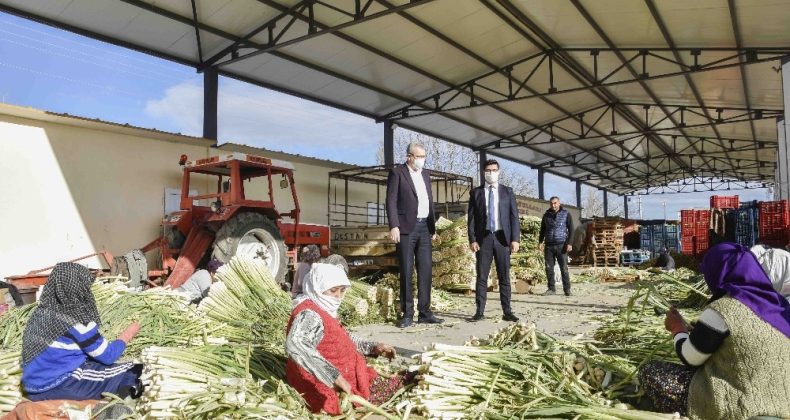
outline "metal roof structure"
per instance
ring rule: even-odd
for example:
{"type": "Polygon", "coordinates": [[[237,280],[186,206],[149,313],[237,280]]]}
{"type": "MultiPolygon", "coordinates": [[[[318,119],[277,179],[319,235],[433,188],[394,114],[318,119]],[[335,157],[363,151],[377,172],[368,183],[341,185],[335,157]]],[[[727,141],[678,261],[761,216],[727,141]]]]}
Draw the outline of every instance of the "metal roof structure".
{"type": "Polygon", "coordinates": [[[773,181],[777,146],[776,118],[784,114],[781,75],[776,69],[790,57],[790,1],[728,0],[153,0],[0,0],[0,10],[194,67],[291,94],[450,141],[620,194],[674,185],[678,190],[700,183],[715,185],[773,181]]]}

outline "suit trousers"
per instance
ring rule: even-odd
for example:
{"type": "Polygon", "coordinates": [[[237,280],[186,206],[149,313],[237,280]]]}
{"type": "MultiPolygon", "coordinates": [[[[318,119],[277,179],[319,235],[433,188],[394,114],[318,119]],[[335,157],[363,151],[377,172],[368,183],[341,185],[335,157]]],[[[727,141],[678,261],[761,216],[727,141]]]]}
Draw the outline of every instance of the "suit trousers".
{"type": "Polygon", "coordinates": [[[426,221],[418,221],[410,234],[401,234],[400,241],[396,247],[399,262],[400,276],[400,307],[404,318],[413,318],[414,312],[412,285],[413,272],[416,261],[418,304],[419,319],[430,317],[432,313],[430,309],[431,297],[432,269],[432,247],[431,238],[426,221]]]}
{"type": "Polygon", "coordinates": [[[566,294],[570,292],[570,282],[568,268],[568,255],[565,251],[565,244],[544,244],[544,259],[546,267],[546,271],[548,286],[548,290],[555,290],[555,274],[554,270],[555,262],[556,261],[560,268],[563,290],[566,294]]]}
{"type": "Polygon", "coordinates": [[[505,237],[504,233],[500,230],[495,233],[487,232],[481,243],[479,243],[480,249],[476,254],[476,272],[477,272],[475,293],[476,313],[480,315],[484,313],[487,298],[487,287],[492,261],[495,263],[499,287],[500,299],[502,309],[504,314],[511,314],[510,254],[511,255],[510,245],[505,237]]]}

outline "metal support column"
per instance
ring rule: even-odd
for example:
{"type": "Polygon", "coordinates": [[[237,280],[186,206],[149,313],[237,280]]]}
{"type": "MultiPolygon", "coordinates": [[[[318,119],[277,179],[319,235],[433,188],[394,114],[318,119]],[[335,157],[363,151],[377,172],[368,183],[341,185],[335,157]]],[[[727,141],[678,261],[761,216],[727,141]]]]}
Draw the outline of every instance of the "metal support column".
{"type": "Polygon", "coordinates": [[[602,190],[603,192],[603,216],[606,217],[608,216],[608,195],[606,190],[602,190]]]}
{"type": "Polygon", "coordinates": [[[203,137],[209,139],[217,140],[218,130],[218,126],[217,122],[218,116],[218,72],[216,67],[207,67],[204,72],[204,109],[203,118],[204,122],[203,127],[203,137]]]}
{"type": "Polygon", "coordinates": [[[582,182],[580,181],[576,181],[576,203],[577,209],[578,207],[581,212],[582,206],[582,199],[581,192],[582,182]]]}
{"type": "Polygon", "coordinates": [[[784,110],[784,118],[777,118],[776,122],[777,128],[777,135],[778,145],[775,174],[774,179],[775,185],[773,194],[775,200],[790,199],[790,85],[790,57],[786,57],[782,61],[781,69],[782,79],[784,110]]]}
{"type": "Polygon", "coordinates": [[[485,183],[485,163],[488,159],[486,150],[480,150],[479,155],[479,185],[484,185],[485,183]]]}
{"type": "Polygon", "coordinates": [[[624,218],[627,219],[629,218],[628,197],[627,195],[623,195],[623,204],[624,214],[624,218]]]}
{"type": "Polygon", "coordinates": [[[386,120],[388,121],[384,121],[384,162],[386,166],[390,166],[394,165],[394,130],[392,121],[386,120]]]}
{"type": "Polygon", "coordinates": [[[545,173],[544,170],[539,168],[537,171],[538,175],[538,198],[541,200],[545,200],[544,178],[545,173]]]}

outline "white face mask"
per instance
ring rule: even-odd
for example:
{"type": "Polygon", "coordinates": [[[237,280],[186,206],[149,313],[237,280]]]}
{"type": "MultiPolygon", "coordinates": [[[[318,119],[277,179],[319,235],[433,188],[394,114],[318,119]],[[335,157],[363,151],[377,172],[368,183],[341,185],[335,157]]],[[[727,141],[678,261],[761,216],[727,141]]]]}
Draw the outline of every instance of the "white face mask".
{"type": "Polygon", "coordinates": [[[337,312],[343,299],[332,296],[321,294],[318,298],[319,302],[314,302],[325,310],[333,317],[337,318],[337,312]]]}
{"type": "Polygon", "coordinates": [[[499,173],[498,171],[496,172],[487,172],[484,174],[486,183],[492,185],[496,183],[497,183],[499,177],[499,173]]]}
{"type": "Polygon", "coordinates": [[[419,170],[423,169],[425,162],[425,158],[414,158],[413,161],[414,167],[418,170],[419,170]]]}

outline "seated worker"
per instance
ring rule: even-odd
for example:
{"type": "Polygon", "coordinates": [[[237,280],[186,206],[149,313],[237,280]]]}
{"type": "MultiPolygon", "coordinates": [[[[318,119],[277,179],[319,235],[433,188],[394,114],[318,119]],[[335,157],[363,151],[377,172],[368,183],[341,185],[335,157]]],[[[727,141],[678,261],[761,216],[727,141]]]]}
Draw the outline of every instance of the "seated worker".
{"type": "Polygon", "coordinates": [[[678,412],[692,419],[744,419],[760,416],[790,417],[790,304],[776,291],[755,257],[747,247],[731,243],[721,243],[709,249],[700,266],[706,282],[713,295],[695,327],[690,333],[682,316],[673,308],[666,315],[665,326],[673,335],[677,355],[686,366],[664,362],[649,362],[638,372],[639,382],[658,410],[667,413],[678,412]]]}
{"type": "Polygon", "coordinates": [[[187,293],[191,302],[196,304],[206,297],[213,282],[216,272],[224,263],[216,259],[212,259],[207,264],[206,269],[197,270],[186,282],[174,290],[187,293]]]}
{"type": "Polygon", "coordinates": [[[101,322],[91,288],[94,278],[88,268],[74,263],[58,263],[52,270],[37,306],[32,313],[23,334],[22,358],[22,384],[28,398],[33,401],[62,399],[73,400],[101,399],[104,392],[115,394],[123,398],[130,396],[137,399],[142,393],[142,385],[139,379],[143,366],[130,363],[113,364],[124,352],[126,346],[139,331],[140,325],[136,322],[130,324],[113,342],[106,339],[98,332],[101,322]]]}
{"type": "Polygon", "coordinates": [[[341,414],[339,391],[360,396],[376,404],[384,403],[405,383],[407,374],[395,375],[389,379],[378,376],[375,370],[367,365],[364,355],[395,357],[395,350],[389,345],[364,341],[347,332],[336,317],[343,297],[350,284],[344,270],[333,264],[314,263],[305,279],[303,293],[298,296],[288,324],[285,348],[288,359],[286,363],[286,381],[302,395],[311,411],[317,413],[323,411],[331,415],[341,414]]]}
{"type": "Polygon", "coordinates": [[[319,247],[313,244],[303,247],[297,265],[293,283],[291,289],[291,297],[295,298],[302,293],[304,279],[307,274],[314,263],[318,262],[321,257],[319,247]]]}
{"type": "Polygon", "coordinates": [[[762,245],[754,245],[750,250],[755,255],[771,281],[775,290],[786,298],[790,300],[790,252],[776,248],[767,248],[762,245]]]}
{"type": "Polygon", "coordinates": [[[658,268],[664,271],[670,271],[675,270],[675,262],[673,258],[667,251],[667,249],[662,247],[659,251],[659,255],[654,265],[655,268],[658,268]]]}

